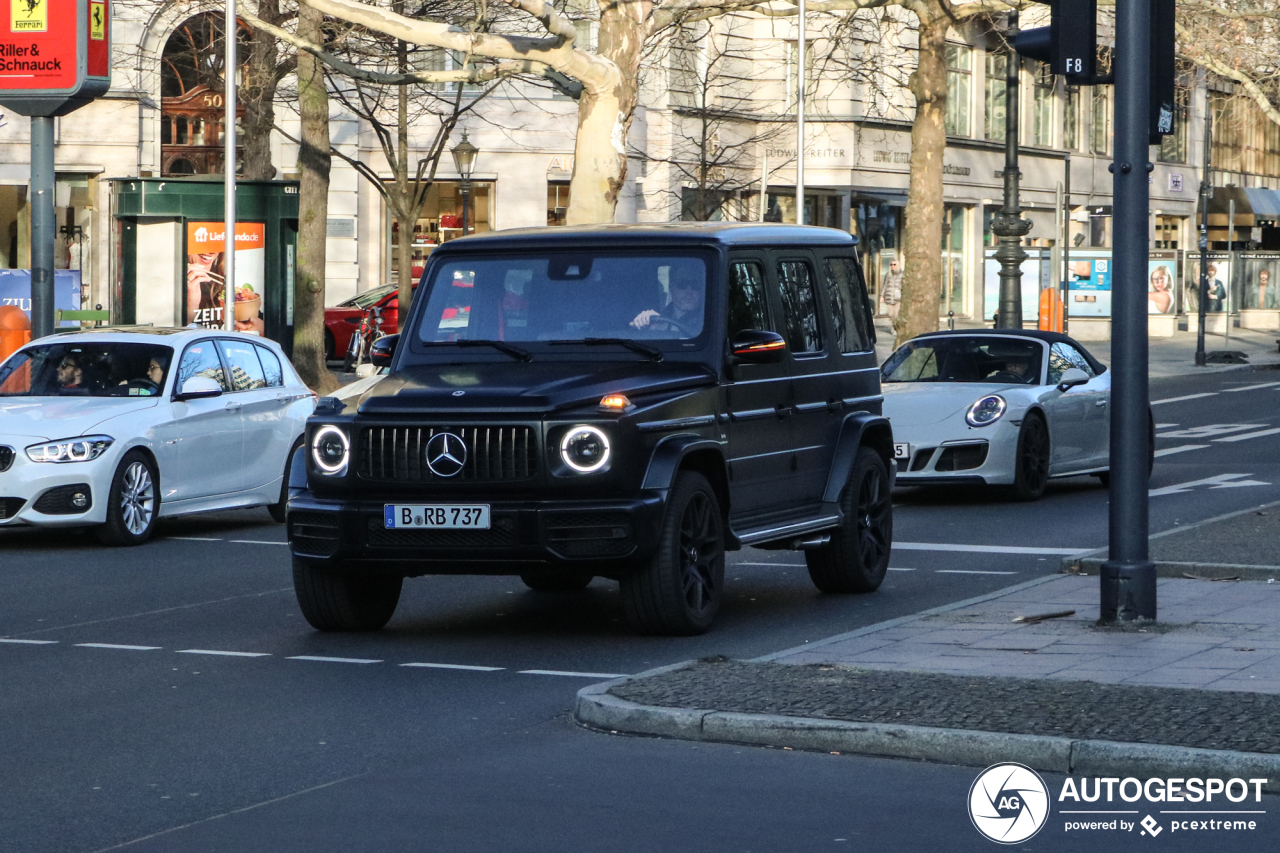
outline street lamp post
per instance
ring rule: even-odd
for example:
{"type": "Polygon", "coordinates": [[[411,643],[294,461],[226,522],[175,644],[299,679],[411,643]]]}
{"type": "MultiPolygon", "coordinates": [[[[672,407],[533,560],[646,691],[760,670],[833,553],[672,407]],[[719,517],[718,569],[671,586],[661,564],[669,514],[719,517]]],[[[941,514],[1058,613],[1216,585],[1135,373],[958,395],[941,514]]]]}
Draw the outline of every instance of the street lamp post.
{"type": "Polygon", "coordinates": [[[993,220],[992,231],[1000,242],[994,258],[1000,263],[999,280],[999,306],[995,324],[997,328],[1022,328],[1021,282],[1021,264],[1027,257],[1020,240],[1031,230],[1032,223],[1022,218],[1019,197],[1020,172],[1018,167],[1019,99],[1019,55],[1012,48],[1013,42],[1019,32],[1018,12],[1009,12],[1007,39],[1010,45],[1006,78],[1006,127],[1003,207],[993,220]]]}
{"type": "Polygon", "coordinates": [[[461,177],[462,209],[462,236],[467,236],[469,229],[469,197],[471,186],[471,177],[478,152],[477,148],[468,141],[466,130],[464,128],[461,142],[451,150],[456,168],[461,177]]]}

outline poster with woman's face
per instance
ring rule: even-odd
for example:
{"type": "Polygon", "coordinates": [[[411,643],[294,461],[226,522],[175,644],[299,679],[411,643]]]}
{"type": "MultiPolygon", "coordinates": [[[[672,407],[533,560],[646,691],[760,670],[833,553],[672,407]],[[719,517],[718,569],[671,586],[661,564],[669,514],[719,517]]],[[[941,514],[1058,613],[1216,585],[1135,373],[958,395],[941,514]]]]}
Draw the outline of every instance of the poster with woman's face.
{"type": "Polygon", "coordinates": [[[1157,259],[1148,261],[1147,313],[1164,315],[1175,313],[1176,307],[1174,289],[1176,259],[1157,259]]]}
{"type": "MultiPolygon", "coordinates": [[[[185,303],[184,308],[186,323],[211,328],[223,328],[227,286],[224,247],[224,224],[220,222],[188,222],[185,303]]],[[[266,331],[263,316],[263,299],[265,276],[265,226],[261,223],[237,223],[235,238],[234,303],[236,330],[261,335],[266,331]]]]}

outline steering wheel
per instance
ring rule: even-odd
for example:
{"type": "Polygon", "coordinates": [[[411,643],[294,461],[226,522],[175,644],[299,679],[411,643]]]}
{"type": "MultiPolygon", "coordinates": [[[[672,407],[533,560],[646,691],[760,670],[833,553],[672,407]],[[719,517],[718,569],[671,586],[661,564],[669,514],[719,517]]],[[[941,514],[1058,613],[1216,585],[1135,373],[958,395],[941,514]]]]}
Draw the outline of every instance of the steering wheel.
{"type": "Polygon", "coordinates": [[[1008,382],[1012,383],[1025,384],[1026,380],[1024,376],[1010,371],[999,371],[989,376],[988,380],[994,382],[1008,382]]]}
{"type": "Polygon", "coordinates": [[[655,332],[668,332],[673,331],[687,337],[692,337],[691,331],[677,320],[659,315],[651,318],[648,324],[648,330],[655,332]]]}
{"type": "Polygon", "coordinates": [[[157,384],[148,379],[134,379],[127,382],[127,388],[131,390],[137,389],[146,393],[136,396],[158,396],[161,389],[157,384]]]}

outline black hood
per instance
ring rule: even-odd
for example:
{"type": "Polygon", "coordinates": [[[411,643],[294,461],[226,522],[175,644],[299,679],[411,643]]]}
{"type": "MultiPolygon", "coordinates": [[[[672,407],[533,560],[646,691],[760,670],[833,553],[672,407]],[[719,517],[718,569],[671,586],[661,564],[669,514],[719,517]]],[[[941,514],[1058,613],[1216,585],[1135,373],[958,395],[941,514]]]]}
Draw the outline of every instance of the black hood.
{"type": "Polygon", "coordinates": [[[606,394],[621,393],[633,396],[666,392],[714,384],[715,376],[706,366],[690,363],[641,361],[592,365],[570,361],[518,362],[513,361],[442,365],[415,365],[399,370],[376,384],[357,403],[360,414],[407,414],[465,412],[542,413],[596,403],[606,394]]]}

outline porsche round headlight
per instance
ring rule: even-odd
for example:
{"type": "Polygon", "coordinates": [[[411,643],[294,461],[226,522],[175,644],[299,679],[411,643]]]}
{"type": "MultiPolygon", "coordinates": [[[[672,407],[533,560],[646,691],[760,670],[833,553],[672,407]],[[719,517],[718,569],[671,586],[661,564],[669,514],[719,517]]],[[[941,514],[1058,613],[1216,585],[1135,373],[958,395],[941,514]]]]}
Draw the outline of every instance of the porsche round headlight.
{"type": "Polygon", "coordinates": [[[313,438],[312,447],[312,458],[318,468],[325,474],[334,475],[342,473],[348,464],[350,448],[349,439],[341,429],[331,424],[318,429],[313,438]]]}
{"type": "Polygon", "coordinates": [[[990,395],[980,399],[970,406],[965,418],[966,422],[973,427],[983,427],[996,422],[1002,417],[1007,408],[1006,400],[998,395],[990,395]]]}
{"type": "Polygon", "coordinates": [[[579,473],[590,473],[601,470],[608,462],[610,455],[610,444],[604,432],[592,426],[580,425],[571,428],[565,433],[560,446],[561,457],[567,466],[579,473]]]}

